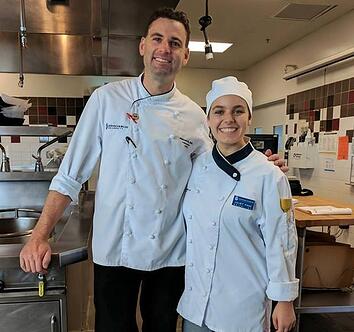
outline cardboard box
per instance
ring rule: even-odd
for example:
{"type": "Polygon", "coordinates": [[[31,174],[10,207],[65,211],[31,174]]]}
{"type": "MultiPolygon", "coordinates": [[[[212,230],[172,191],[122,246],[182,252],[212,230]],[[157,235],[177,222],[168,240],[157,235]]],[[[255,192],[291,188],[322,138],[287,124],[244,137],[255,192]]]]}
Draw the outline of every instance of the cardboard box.
{"type": "Polygon", "coordinates": [[[311,242],[306,243],[304,255],[303,287],[314,288],[341,288],[348,287],[353,283],[354,269],[354,249],[350,247],[350,245],[339,243],[311,242]]]}

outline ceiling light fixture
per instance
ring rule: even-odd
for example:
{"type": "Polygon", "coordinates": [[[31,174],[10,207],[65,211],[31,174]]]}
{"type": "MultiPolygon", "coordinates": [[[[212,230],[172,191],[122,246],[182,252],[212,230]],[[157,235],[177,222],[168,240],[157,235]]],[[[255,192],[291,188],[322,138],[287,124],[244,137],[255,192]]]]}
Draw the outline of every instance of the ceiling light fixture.
{"type": "MultiPolygon", "coordinates": [[[[210,45],[212,45],[213,52],[218,53],[222,53],[224,52],[234,44],[232,43],[213,42],[209,42],[210,45]]],[[[188,47],[191,52],[205,52],[205,42],[195,41],[190,41],[188,47]]]]}

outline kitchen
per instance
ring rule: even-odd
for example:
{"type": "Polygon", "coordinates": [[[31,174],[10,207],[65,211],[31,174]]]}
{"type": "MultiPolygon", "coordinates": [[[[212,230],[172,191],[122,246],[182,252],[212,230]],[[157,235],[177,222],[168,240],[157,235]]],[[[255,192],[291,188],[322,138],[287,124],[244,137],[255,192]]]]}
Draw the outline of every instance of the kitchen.
{"type": "MultiPolygon", "coordinates": [[[[332,1],[334,7],[312,19],[278,19],[274,17],[292,1],[224,1],[209,1],[209,13],[214,20],[207,30],[210,41],[230,42],[235,44],[223,54],[215,53],[213,60],[207,61],[203,53],[192,53],[189,63],[177,77],[177,87],[201,106],[205,106],[205,97],[212,80],[229,75],[234,75],[246,82],[253,91],[254,115],[251,132],[273,133],[273,127],[282,126],[284,139],[290,135],[290,128],[295,123],[287,109],[300,103],[291,101],[294,95],[334,83],[343,82],[342,87],[348,83],[348,89],[340,92],[348,97],[343,104],[347,112],[338,116],[342,120],[338,129],[339,136],[349,136],[349,151],[353,151],[352,142],[354,121],[352,92],[354,72],[353,57],[312,71],[286,81],[283,76],[318,63],[322,63],[336,55],[348,52],[354,47],[351,35],[354,27],[354,4],[350,0],[332,1]]],[[[0,92],[10,96],[31,98],[32,106],[24,117],[24,124],[36,127],[41,125],[73,128],[82,111],[82,107],[95,88],[109,82],[140,74],[142,65],[137,49],[144,24],[140,18],[152,11],[152,3],[132,2],[129,6],[120,2],[100,1],[52,1],[34,1],[25,1],[28,48],[23,50],[24,60],[24,87],[19,88],[19,57],[17,36],[20,20],[20,1],[2,3],[4,9],[0,22],[1,59],[0,64],[0,92]],[[51,115],[54,107],[63,114],[51,115]],[[82,53],[83,48],[91,50],[82,53]]],[[[313,190],[317,196],[331,199],[335,191],[337,201],[352,204],[354,192],[350,179],[350,158],[340,161],[329,152],[317,160],[315,170],[290,167],[289,174],[300,178],[302,185],[313,190]],[[323,168],[324,161],[331,165],[323,168]]],[[[52,136],[39,134],[34,137],[6,133],[1,135],[1,143],[5,148],[13,169],[31,169],[34,161],[32,156],[43,143],[39,143],[38,137],[52,136]]],[[[205,1],[170,1],[166,4],[188,12],[192,27],[192,40],[204,40],[197,20],[205,14],[205,1]]],[[[70,313],[80,319],[69,321],[69,330],[79,330],[90,323],[85,314],[93,308],[84,300],[80,299],[73,297],[70,313]]],[[[78,275],[90,280],[88,263],[67,267],[73,285],[80,284],[78,275]]],[[[342,232],[340,240],[354,245],[353,228],[349,227],[342,232]]],[[[324,1],[296,1],[296,3],[329,5],[324,1]]],[[[92,291],[87,288],[79,291],[86,294],[82,299],[92,298],[92,291]]],[[[63,141],[47,149],[62,148],[67,144],[63,141]]],[[[51,161],[44,152],[42,158],[45,165],[51,161]]],[[[90,190],[95,187],[93,178],[87,185],[90,190]]],[[[278,151],[284,154],[284,142],[278,151]]],[[[154,6],[158,7],[162,4],[155,1],[154,6]]]]}

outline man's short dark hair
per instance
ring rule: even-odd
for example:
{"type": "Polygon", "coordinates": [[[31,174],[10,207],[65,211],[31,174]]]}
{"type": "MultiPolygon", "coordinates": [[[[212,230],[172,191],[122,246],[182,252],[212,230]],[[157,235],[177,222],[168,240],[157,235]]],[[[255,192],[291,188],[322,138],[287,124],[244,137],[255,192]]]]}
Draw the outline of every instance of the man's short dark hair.
{"type": "Polygon", "coordinates": [[[147,36],[149,28],[154,21],[160,18],[165,18],[177,21],[183,24],[184,27],[186,32],[186,45],[184,46],[188,47],[191,32],[188,18],[185,12],[176,10],[172,8],[161,8],[159,9],[158,9],[153,13],[149,19],[145,33],[145,37],[147,36]]]}

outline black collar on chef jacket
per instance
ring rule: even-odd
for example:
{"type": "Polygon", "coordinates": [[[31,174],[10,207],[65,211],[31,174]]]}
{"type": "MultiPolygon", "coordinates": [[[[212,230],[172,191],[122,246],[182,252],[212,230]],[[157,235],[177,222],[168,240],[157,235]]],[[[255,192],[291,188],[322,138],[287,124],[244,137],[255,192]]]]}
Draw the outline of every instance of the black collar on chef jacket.
{"type": "Polygon", "coordinates": [[[243,148],[237,151],[232,154],[225,157],[222,154],[217,147],[217,145],[215,144],[212,151],[212,156],[214,160],[218,167],[231,177],[237,181],[240,181],[241,175],[239,171],[232,165],[239,161],[240,161],[245,158],[253,151],[253,146],[249,143],[247,143],[243,148]]]}

